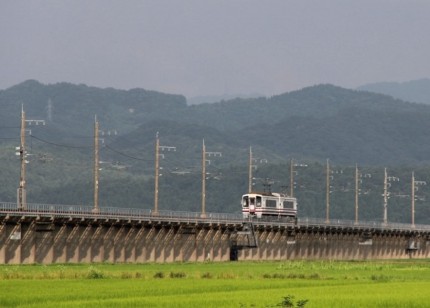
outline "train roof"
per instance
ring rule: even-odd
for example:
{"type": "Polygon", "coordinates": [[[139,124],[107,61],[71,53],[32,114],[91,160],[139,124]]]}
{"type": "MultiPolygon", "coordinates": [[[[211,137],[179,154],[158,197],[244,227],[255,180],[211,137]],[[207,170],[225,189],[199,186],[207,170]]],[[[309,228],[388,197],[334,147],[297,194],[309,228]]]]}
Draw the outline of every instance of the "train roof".
{"type": "Polygon", "coordinates": [[[253,194],[265,196],[282,197],[291,197],[287,194],[283,193],[267,192],[258,192],[255,191],[245,194],[246,195],[253,194]]]}

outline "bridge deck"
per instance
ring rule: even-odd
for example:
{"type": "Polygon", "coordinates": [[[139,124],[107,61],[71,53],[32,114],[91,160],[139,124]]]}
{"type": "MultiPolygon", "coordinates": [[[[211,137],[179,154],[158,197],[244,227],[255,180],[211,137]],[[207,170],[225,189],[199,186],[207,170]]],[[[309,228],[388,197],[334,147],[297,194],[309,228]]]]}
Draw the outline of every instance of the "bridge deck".
{"type": "Polygon", "coordinates": [[[239,260],[334,259],[340,259],[425,258],[430,257],[430,226],[393,223],[384,225],[380,222],[362,221],[356,224],[348,220],[332,220],[328,222],[321,219],[299,218],[296,224],[276,219],[244,219],[241,214],[209,213],[203,216],[199,213],[171,211],[160,211],[156,213],[145,209],[101,208],[95,213],[92,207],[60,205],[30,204],[23,210],[18,210],[16,203],[0,203],[0,264],[103,262],[180,262],[212,260],[216,261],[239,260]]]}
{"type": "MultiPolygon", "coordinates": [[[[249,219],[243,219],[242,214],[222,213],[208,213],[204,216],[197,212],[163,211],[156,213],[149,209],[117,208],[100,208],[96,213],[92,207],[71,205],[33,204],[28,204],[25,210],[18,210],[16,203],[8,203],[2,202],[0,206],[0,222],[7,223],[16,223],[34,220],[42,222],[68,223],[101,223],[142,224],[175,225],[198,225],[204,227],[219,226],[233,228],[240,231],[244,223],[249,222],[249,219]]],[[[252,223],[257,229],[266,230],[276,229],[305,230],[315,232],[359,232],[370,231],[378,233],[399,233],[430,234],[430,225],[415,225],[399,223],[385,223],[373,221],[360,221],[356,224],[354,221],[333,219],[327,222],[321,218],[298,218],[297,225],[274,218],[252,219],[252,223]]]]}

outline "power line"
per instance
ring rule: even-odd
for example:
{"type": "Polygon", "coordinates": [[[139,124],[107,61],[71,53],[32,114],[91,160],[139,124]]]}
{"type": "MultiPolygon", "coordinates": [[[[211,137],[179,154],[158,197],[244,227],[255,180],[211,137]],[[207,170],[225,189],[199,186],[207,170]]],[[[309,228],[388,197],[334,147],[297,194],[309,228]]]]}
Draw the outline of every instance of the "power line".
{"type": "Polygon", "coordinates": [[[56,146],[68,148],[78,148],[82,149],[83,148],[87,149],[88,148],[92,148],[92,146],[75,146],[60,144],[48,141],[40,138],[33,135],[31,135],[29,136],[44,143],[56,146]]]}
{"type": "Polygon", "coordinates": [[[155,160],[150,160],[136,157],[129,155],[112,148],[108,145],[105,145],[105,149],[106,148],[117,154],[121,155],[125,157],[127,157],[131,159],[142,161],[148,162],[152,162],[155,160]]]}

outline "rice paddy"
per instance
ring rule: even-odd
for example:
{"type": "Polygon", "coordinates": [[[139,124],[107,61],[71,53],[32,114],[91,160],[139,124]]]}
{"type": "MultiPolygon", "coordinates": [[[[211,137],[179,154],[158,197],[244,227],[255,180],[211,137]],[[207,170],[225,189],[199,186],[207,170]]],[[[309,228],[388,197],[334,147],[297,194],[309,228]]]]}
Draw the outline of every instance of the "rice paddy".
{"type": "Polygon", "coordinates": [[[0,307],[7,307],[255,307],[351,307],[429,307],[430,299],[430,260],[392,260],[388,261],[297,261],[197,263],[149,264],[84,264],[22,265],[0,265],[0,307]]]}

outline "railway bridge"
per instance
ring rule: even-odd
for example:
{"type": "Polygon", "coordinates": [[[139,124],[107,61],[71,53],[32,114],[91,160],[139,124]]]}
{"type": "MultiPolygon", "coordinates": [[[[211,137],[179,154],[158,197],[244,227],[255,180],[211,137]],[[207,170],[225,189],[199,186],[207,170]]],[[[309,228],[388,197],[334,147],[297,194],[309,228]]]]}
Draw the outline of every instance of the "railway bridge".
{"type": "Polygon", "coordinates": [[[79,206],[35,204],[27,204],[25,209],[19,211],[16,203],[0,203],[0,264],[63,263],[96,262],[131,262],[129,263],[247,260],[327,259],[350,260],[405,258],[430,258],[430,225],[395,224],[376,222],[358,222],[339,220],[326,221],[319,219],[299,218],[296,225],[274,219],[244,220],[241,214],[230,214],[208,213],[202,218],[201,213],[165,211],[154,212],[148,209],[101,208],[96,211],[91,207],[79,206]]]}

